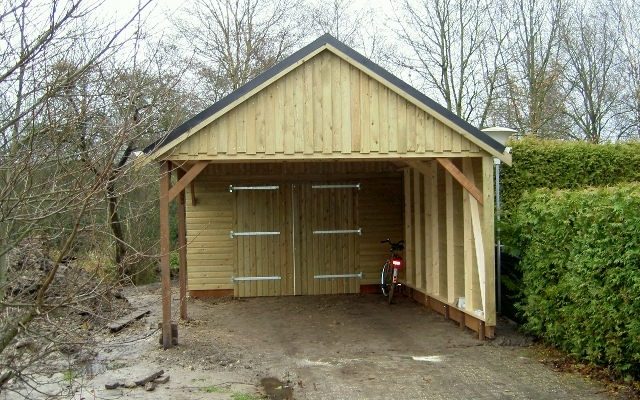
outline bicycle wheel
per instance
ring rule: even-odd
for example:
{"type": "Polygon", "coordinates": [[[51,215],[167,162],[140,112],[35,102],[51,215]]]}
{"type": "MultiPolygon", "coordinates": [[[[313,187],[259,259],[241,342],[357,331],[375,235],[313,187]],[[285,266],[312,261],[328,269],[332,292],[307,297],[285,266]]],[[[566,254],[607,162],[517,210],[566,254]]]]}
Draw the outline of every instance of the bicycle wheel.
{"type": "Polygon", "coordinates": [[[391,283],[390,285],[388,297],[388,304],[392,305],[392,300],[395,290],[396,284],[391,283]]]}
{"type": "Polygon", "coordinates": [[[381,289],[384,296],[387,297],[389,293],[389,290],[392,285],[392,276],[393,272],[389,262],[387,261],[384,265],[381,272],[381,289]]]}

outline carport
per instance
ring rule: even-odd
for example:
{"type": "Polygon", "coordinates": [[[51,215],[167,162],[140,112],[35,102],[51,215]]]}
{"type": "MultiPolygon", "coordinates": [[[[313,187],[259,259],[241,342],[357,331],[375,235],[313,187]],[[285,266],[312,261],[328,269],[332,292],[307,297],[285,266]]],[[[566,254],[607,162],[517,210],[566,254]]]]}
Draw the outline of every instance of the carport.
{"type": "Polygon", "coordinates": [[[160,213],[164,348],[171,347],[169,202],[177,198],[180,268],[180,317],[187,318],[186,293],[195,297],[229,295],[244,297],[354,293],[377,290],[380,270],[388,251],[379,241],[386,238],[406,240],[406,268],[402,277],[406,294],[463,326],[477,331],[480,337],[493,337],[496,322],[494,256],[494,158],[511,163],[505,147],[333,37],[324,35],[176,128],[164,138],[144,149],[150,159],[161,164],[160,213]],[[171,186],[171,174],[175,172],[178,180],[171,186]]]}

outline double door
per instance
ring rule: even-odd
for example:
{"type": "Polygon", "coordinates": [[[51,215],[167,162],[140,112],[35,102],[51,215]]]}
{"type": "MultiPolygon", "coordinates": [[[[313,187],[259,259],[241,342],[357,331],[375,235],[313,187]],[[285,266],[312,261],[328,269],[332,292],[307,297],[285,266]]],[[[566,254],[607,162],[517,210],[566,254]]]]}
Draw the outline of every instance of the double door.
{"type": "Polygon", "coordinates": [[[361,232],[358,222],[358,201],[359,183],[318,183],[290,184],[242,184],[230,186],[235,206],[233,230],[230,235],[234,238],[234,292],[237,297],[358,293],[361,275],[358,270],[358,245],[361,232]]]}

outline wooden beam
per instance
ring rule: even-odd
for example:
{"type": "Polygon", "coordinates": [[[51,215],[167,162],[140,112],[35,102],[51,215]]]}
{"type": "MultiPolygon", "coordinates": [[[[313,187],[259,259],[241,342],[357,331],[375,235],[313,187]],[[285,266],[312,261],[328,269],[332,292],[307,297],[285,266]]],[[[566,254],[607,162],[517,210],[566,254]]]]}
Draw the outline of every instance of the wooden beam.
{"type": "Polygon", "coordinates": [[[460,184],[482,205],[484,201],[482,192],[478,188],[473,181],[469,180],[449,159],[445,158],[436,158],[439,164],[443,166],[451,175],[460,184]]]}
{"type": "Polygon", "coordinates": [[[170,249],[169,226],[169,197],[171,174],[171,162],[163,161],[160,167],[160,195],[159,202],[160,224],[160,259],[162,290],[162,334],[163,348],[166,349],[172,347],[171,314],[171,297],[170,274],[170,249]]]}
{"type": "MultiPolygon", "coordinates": [[[[187,254],[186,231],[186,200],[185,191],[181,191],[178,197],[177,213],[178,225],[179,266],[179,281],[180,303],[180,318],[183,320],[188,320],[186,294],[187,296],[187,254]]],[[[178,179],[184,178],[185,172],[179,168],[178,173],[178,179]]]]}
{"type": "Polygon", "coordinates": [[[177,183],[172,187],[170,189],[168,193],[168,201],[172,200],[181,192],[197,177],[200,172],[206,168],[209,163],[208,161],[198,161],[185,173],[183,177],[179,179],[177,183]]]}

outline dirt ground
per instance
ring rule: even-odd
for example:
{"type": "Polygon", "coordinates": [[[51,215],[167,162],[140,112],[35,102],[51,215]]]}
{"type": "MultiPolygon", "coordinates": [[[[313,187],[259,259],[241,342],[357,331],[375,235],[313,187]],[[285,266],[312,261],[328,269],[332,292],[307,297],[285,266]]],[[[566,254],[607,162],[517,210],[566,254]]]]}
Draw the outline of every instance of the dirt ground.
{"type": "Polygon", "coordinates": [[[604,399],[609,397],[603,387],[579,375],[555,372],[539,362],[534,351],[524,345],[528,341],[508,327],[498,327],[499,340],[479,342],[470,331],[463,331],[451,322],[406,298],[401,298],[391,307],[379,295],[363,295],[201,300],[191,300],[189,304],[190,322],[179,325],[180,345],[164,352],[159,346],[157,324],[161,317],[159,287],[151,285],[125,292],[132,306],[151,308],[151,314],[115,335],[105,332],[96,360],[74,379],[83,388],[74,395],[78,399],[221,399],[248,400],[268,397],[278,399],[604,399]],[[142,388],[105,390],[106,382],[135,380],[159,368],[170,374],[170,380],[149,393],[142,388]]]}

